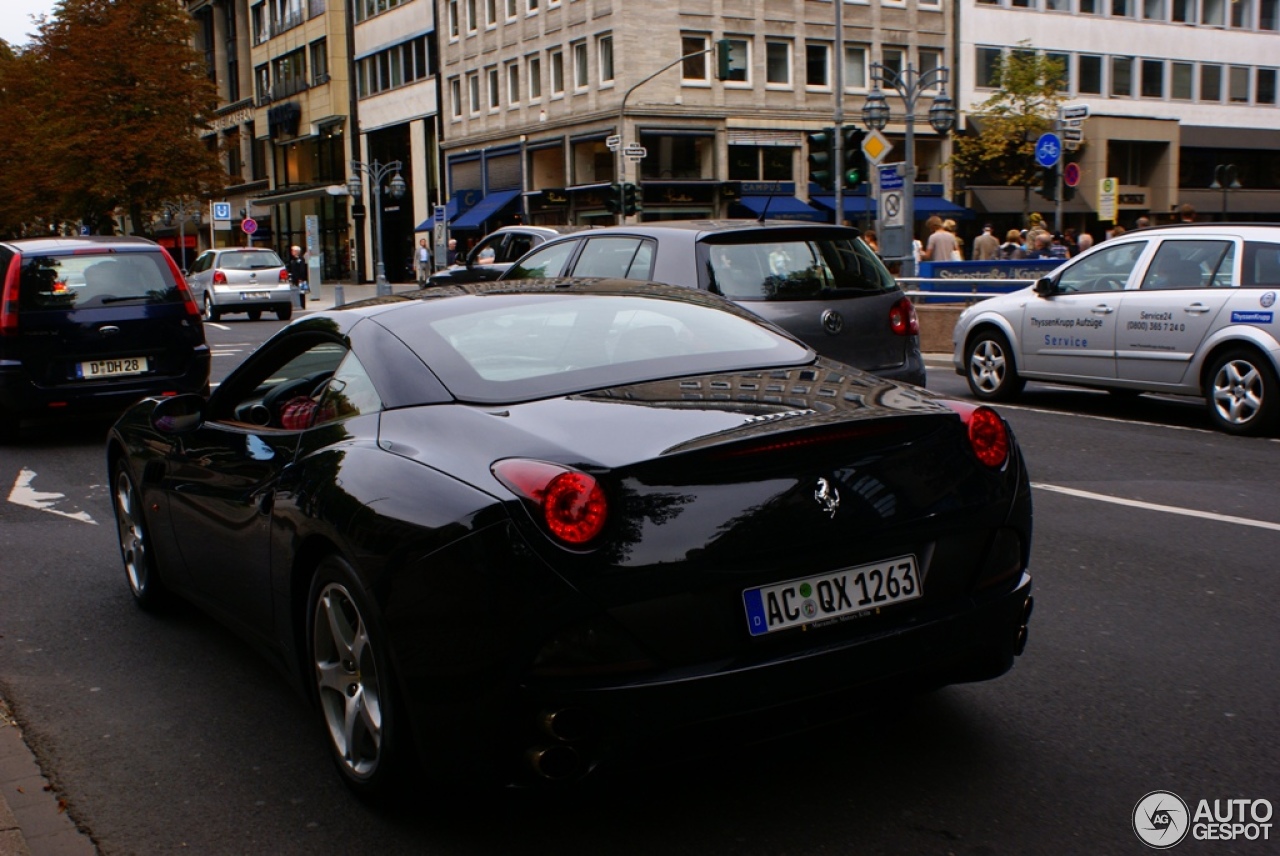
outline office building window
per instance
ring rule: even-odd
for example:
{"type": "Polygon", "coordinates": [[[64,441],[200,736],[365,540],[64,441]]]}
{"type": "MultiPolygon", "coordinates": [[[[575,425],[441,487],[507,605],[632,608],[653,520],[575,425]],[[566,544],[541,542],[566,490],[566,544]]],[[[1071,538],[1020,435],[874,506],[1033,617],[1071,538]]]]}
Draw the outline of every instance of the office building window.
{"type": "Polygon", "coordinates": [[[977,46],[975,50],[975,86],[979,88],[993,88],[995,84],[996,73],[1001,61],[1002,53],[1000,48],[977,46]]]}
{"type": "Polygon", "coordinates": [[[1111,96],[1127,98],[1133,96],[1133,59],[1129,57],[1111,57],[1111,96]]]}
{"type": "Polygon", "coordinates": [[[1177,100],[1189,100],[1193,99],[1194,67],[1191,63],[1175,62],[1172,65],[1170,80],[1171,87],[1170,98],[1177,100]]]}
{"type": "Polygon", "coordinates": [[[766,45],[766,85],[789,88],[792,84],[792,43],[788,41],[768,41],[766,45]]]}
{"type": "Polygon", "coordinates": [[[1222,98],[1222,67],[1215,65],[1201,65],[1200,86],[1200,93],[1199,100],[1207,102],[1220,102],[1222,98]]]}
{"type": "Polygon", "coordinates": [[[493,66],[487,69],[488,95],[488,106],[491,111],[496,110],[500,107],[500,87],[499,72],[497,66],[493,66]]]}
{"type": "Polygon", "coordinates": [[[459,78],[455,77],[449,80],[450,101],[452,117],[455,119],[460,119],[462,115],[462,106],[461,83],[459,78]]]}
{"type": "Polygon", "coordinates": [[[1093,55],[1080,55],[1077,59],[1078,76],[1077,89],[1078,94],[1088,94],[1101,95],[1103,91],[1103,62],[1101,56],[1093,55]]]}
{"type": "Polygon", "coordinates": [[[519,103],[522,96],[520,84],[520,68],[518,62],[514,62],[507,65],[508,97],[509,105],[513,106],[519,103]]]}
{"type": "Polygon", "coordinates": [[[828,44],[811,42],[806,44],[806,87],[820,89],[830,89],[830,48],[828,44]]]}
{"type": "Polygon", "coordinates": [[[1250,69],[1246,67],[1232,66],[1229,71],[1229,99],[1232,104],[1249,104],[1250,96],[1249,88],[1250,80],[1250,69]]]}
{"type": "Polygon", "coordinates": [[[600,81],[601,85],[613,84],[615,78],[613,44],[612,35],[598,36],[597,49],[600,81]]]}
{"type": "Polygon", "coordinates": [[[845,45],[844,81],[846,90],[863,90],[868,88],[868,65],[867,61],[868,49],[865,45],[845,45]]]}
{"type": "Polygon", "coordinates": [[[1273,106],[1277,104],[1277,73],[1275,69],[1256,69],[1256,89],[1255,100],[1257,104],[1273,106]]]}
{"type": "Polygon", "coordinates": [[[541,61],[540,56],[533,55],[528,58],[528,71],[529,101],[536,102],[540,100],[542,96],[541,61]]]}
{"type": "Polygon", "coordinates": [[[1164,60],[1142,59],[1141,64],[1141,97],[1146,98],[1162,99],[1164,95],[1164,60]]]}
{"type": "Polygon", "coordinates": [[[685,82],[704,82],[709,80],[707,57],[706,53],[697,53],[707,50],[707,36],[689,35],[683,35],[681,41],[681,56],[687,57],[682,64],[682,77],[685,82]],[[699,54],[694,56],[690,54],[699,54]]]}
{"type": "Polygon", "coordinates": [[[563,96],[565,89],[564,62],[563,52],[557,49],[549,53],[551,84],[551,94],[553,98],[563,96]]]}
{"type": "Polygon", "coordinates": [[[573,68],[573,82],[575,90],[585,90],[589,85],[589,74],[588,47],[586,42],[582,41],[572,45],[573,68]]]}
{"type": "Polygon", "coordinates": [[[479,77],[477,73],[472,73],[468,75],[467,82],[468,86],[469,110],[472,115],[480,113],[481,105],[479,77]]]}

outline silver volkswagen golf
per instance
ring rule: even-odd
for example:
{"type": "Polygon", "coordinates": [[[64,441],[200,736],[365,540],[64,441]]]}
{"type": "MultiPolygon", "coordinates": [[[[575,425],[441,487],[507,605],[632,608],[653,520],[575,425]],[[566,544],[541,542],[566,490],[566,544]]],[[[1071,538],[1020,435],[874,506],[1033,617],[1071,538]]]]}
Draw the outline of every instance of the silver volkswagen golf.
{"type": "Polygon", "coordinates": [[[979,400],[1013,399],[1030,380],[1094,387],[1131,395],[1152,392],[1204,397],[1215,424],[1227,433],[1252,435],[1274,432],[1280,420],[1280,334],[1275,305],[1280,288],[1280,225],[1188,224],[1140,230],[1098,244],[1025,289],[976,303],[960,316],[953,333],[955,367],[979,400]]]}

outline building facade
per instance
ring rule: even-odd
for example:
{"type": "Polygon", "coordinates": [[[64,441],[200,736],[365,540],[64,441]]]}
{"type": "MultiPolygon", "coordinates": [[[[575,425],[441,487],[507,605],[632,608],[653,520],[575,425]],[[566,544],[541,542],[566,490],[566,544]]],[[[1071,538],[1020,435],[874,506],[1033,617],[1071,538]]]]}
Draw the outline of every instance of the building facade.
{"type": "MultiPolygon", "coordinates": [[[[1192,204],[1201,218],[1280,220],[1280,163],[1273,153],[1280,147],[1280,107],[1277,100],[1277,49],[1280,45],[1280,0],[960,0],[957,99],[967,109],[992,95],[991,72],[998,57],[1012,50],[1035,50],[1059,60],[1065,69],[1067,104],[1087,106],[1083,148],[1071,158],[1079,164],[1080,180],[1074,200],[1063,203],[1065,224],[1100,234],[1106,223],[1099,223],[1097,189],[1101,178],[1118,180],[1118,222],[1130,229],[1141,216],[1157,223],[1172,221],[1181,205],[1192,204]],[[1232,174],[1241,187],[1231,188],[1232,174]]],[[[1024,201],[1023,188],[969,187],[970,205],[996,221],[1020,219],[1024,201]]],[[[1051,215],[1055,204],[1032,194],[1033,209],[1051,215]]]]}
{"type": "MultiPolygon", "coordinates": [[[[646,4],[598,0],[441,0],[442,147],[455,231],[464,236],[514,222],[561,224],[613,223],[610,184],[621,181],[636,182],[644,220],[780,214],[800,219],[831,220],[836,215],[809,191],[805,135],[833,125],[838,62],[845,108],[856,121],[863,97],[872,87],[870,64],[928,69],[949,63],[954,27],[943,0],[843,2],[843,44],[837,45],[834,3],[814,0],[691,0],[646,4]],[[733,49],[726,79],[718,79],[715,43],[723,38],[733,49]]],[[[928,132],[917,135],[916,161],[922,181],[942,182],[946,141],[928,132]]],[[[901,115],[885,132],[901,146],[901,115]]]]}

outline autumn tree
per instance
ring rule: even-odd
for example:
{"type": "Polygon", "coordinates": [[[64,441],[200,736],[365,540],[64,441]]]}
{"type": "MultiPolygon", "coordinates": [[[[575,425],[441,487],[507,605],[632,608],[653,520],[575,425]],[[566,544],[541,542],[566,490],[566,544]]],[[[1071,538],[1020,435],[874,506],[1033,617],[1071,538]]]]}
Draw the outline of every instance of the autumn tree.
{"type": "Polygon", "coordinates": [[[950,164],[956,176],[977,183],[1024,187],[1024,212],[1029,209],[1029,195],[1038,167],[1035,157],[1035,142],[1041,134],[1052,130],[1058,108],[1064,99],[1065,71],[1062,62],[1037,53],[1024,41],[1020,47],[1000,57],[992,72],[992,85],[996,91],[985,101],[975,106],[969,113],[970,124],[978,129],[978,133],[956,137],[950,164]]]}
{"type": "Polygon", "coordinates": [[[22,57],[31,56],[35,78],[30,89],[19,97],[30,116],[33,145],[23,168],[38,197],[32,213],[53,222],[80,221],[97,233],[113,232],[115,214],[127,212],[136,231],[169,199],[202,195],[227,184],[217,153],[200,139],[216,106],[216,89],[206,74],[203,59],[193,46],[194,22],[182,5],[172,0],[60,0],[22,57]]]}

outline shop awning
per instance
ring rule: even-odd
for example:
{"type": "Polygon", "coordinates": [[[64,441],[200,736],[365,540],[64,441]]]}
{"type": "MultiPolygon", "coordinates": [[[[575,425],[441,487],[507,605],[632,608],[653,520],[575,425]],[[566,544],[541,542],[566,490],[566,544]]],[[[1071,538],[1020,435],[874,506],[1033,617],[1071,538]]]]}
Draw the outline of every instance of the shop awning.
{"type": "Polygon", "coordinates": [[[735,204],[747,209],[756,217],[763,216],[767,219],[775,219],[813,221],[826,221],[826,215],[794,196],[772,195],[744,196],[737,200],[735,204]]]}
{"type": "MultiPolygon", "coordinates": [[[[450,221],[457,216],[458,200],[455,198],[451,198],[446,205],[446,220],[450,221]]],[[[429,217],[417,225],[414,232],[428,232],[434,229],[435,222],[434,215],[429,217]]]]}
{"type": "Polygon", "coordinates": [[[916,219],[925,219],[931,216],[938,216],[944,219],[972,219],[976,216],[971,209],[957,204],[939,196],[927,196],[915,195],[913,199],[914,215],[916,219]]]}
{"type": "Polygon", "coordinates": [[[455,230],[480,229],[484,223],[519,196],[521,192],[518,188],[510,190],[492,191],[471,208],[452,221],[450,227],[455,230]]]}
{"type": "MultiPolygon", "coordinates": [[[[848,194],[843,196],[844,219],[852,221],[861,220],[868,216],[874,218],[877,214],[876,202],[874,198],[859,194],[848,194]]],[[[835,211],[835,199],[834,194],[813,195],[812,199],[813,203],[822,207],[829,211],[835,211]]]]}
{"type": "MultiPolygon", "coordinates": [[[[1024,205],[1029,206],[1029,210],[1051,215],[1055,207],[1055,203],[1044,199],[1033,190],[1028,195],[1025,188],[1014,186],[969,186],[969,192],[976,208],[988,214],[1021,214],[1024,210],[1024,205]]],[[[1063,212],[1072,214],[1092,213],[1092,209],[1079,192],[1075,198],[1063,203],[1063,212]]]]}

